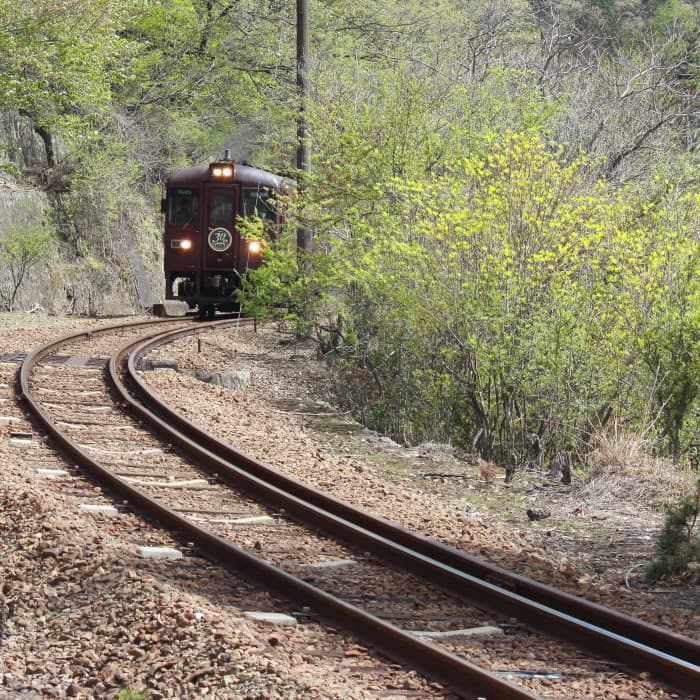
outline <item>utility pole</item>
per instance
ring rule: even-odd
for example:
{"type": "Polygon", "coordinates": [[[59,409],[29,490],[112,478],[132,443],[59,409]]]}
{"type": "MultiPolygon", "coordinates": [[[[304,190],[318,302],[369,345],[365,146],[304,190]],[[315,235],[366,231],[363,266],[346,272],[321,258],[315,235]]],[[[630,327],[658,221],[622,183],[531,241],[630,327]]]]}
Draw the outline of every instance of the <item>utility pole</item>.
{"type": "MultiPolygon", "coordinates": [[[[300,256],[305,259],[311,249],[312,235],[305,223],[304,202],[306,183],[306,175],[311,172],[310,159],[310,152],[308,144],[308,128],[306,116],[306,111],[309,89],[308,73],[309,69],[309,31],[308,0],[297,0],[297,83],[299,103],[299,110],[297,120],[297,146],[298,196],[301,203],[300,222],[297,232],[297,245],[300,256]]],[[[304,265],[308,265],[307,259],[304,265]]]]}

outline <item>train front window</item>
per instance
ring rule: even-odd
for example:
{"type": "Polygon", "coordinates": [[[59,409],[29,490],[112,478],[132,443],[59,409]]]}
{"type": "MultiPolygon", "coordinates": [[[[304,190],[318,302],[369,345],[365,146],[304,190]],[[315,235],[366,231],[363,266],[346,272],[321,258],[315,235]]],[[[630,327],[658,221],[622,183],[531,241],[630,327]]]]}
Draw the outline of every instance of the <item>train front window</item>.
{"type": "Polygon", "coordinates": [[[232,223],[232,202],[231,195],[227,193],[217,194],[211,196],[209,202],[209,225],[213,227],[221,226],[224,227],[230,227],[232,223]]]}
{"type": "Polygon", "coordinates": [[[257,215],[264,222],[275,221],[276,216],[271,193],[264,189],[257,188],[253,189],[243,189],[243,216],[246,218],[251,218],[257,215]]]}
{"type": "Polygon", "coordinates": [[[169,224],[180,226],[187,226],[195,224],[197,220],[199,207],[199,192],[195,189],[185,189],[181,188],[170,192],[169,200],[168,221],[169,224]]]}

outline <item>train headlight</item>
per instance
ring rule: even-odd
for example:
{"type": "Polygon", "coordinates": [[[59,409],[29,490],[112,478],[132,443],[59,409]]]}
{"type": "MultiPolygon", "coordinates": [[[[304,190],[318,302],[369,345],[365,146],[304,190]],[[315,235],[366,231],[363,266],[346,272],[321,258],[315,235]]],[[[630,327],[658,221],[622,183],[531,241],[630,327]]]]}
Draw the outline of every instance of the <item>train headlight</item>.
{"type": "Polygon", "coordinates": [[[213,178],[222,179],[229,179],[233,177],[234,173],[234,169],[233,165],[224,163],[216,163],[210,165],[210,173],[213,178]]]}
{"type": "Polygon", "coordinates": [[[260,253],[262,249],[262,245],[260,241],[253,240],[249,242],[248,247],[250,254],[256,254],[260,253]]]}
{"type": "Polygon", "coordinates": [[[189,250],[192,248],[192,241],[188,239],[173,239],[170,244],[172,249],[189,250]]]}

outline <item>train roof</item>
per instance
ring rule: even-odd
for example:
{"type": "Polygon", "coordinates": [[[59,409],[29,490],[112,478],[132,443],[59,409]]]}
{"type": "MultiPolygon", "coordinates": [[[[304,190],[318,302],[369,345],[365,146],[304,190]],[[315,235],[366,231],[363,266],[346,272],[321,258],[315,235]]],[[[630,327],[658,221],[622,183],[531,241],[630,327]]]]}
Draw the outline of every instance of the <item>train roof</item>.
{"type": "MultiPolygon", "coordinates": [[[[246,186],[259,186],[279,190],[290,188],[294,185],[293,181],[270,172],[249,165],[234,162],[234,173],[233,182],[246,186]]],[[[166,187],[198,187],[205,181],[212,181],[209,172],[210,163],[207,162],[177,171],[166,180],[166,187]]]]}

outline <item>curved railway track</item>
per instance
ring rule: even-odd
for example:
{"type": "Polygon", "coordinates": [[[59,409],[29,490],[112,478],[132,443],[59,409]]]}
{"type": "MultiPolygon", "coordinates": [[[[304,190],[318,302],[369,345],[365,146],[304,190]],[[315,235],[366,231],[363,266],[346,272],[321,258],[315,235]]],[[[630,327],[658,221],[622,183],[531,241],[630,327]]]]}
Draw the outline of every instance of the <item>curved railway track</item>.
{"type": "MultiPolygon", "coordinates": [[[[176,530],[201,552],[355,634],[390,657],[444,683],[463,698],[534,698],[530,690],[487,672],[464,659],[469,650],[457,634],[440,647],[415,630],[444,633],[444,628],[477,628],[484,615],[478,609],[489,609],[503,618],[516,618],[529,627],[565,640],[576,639],[579,646],[655,676],[691,694],[700,686],[700,645],[694,641],[510,573],[362,511],[286,475],[225,444],[159,402],[139,378],[138,363],[151,349],[192,331],[191,327],[137,339],[111,355],[108,377],[120,400],[138,421],[149,425],[167,442],[165,447],[132,423],[110,425],[112,443],[123,444],[123,434],[137,436],[142,452],[167,450],[167,469],[124,463],[119,451],[86,442],[94,427],[89,410],[72,417],[61,413],[62,392],[71,387],[64,380],[42,389],[39,384],[57,374],[45,360],[72,341],[68,337],[42,347],[25,359],[19,375],[21,395],[43,426],[72,458],[89,468],[93,476],[155,520],[176,530]],[[221,488],[219,513],[237,510],[247,515],[218,522],[198,500],[198,494],[221,488]],[[206,480],[172,452],[172,444],[210,474],[206,480]],[[230,491],[223,492],[225,484],[243,493],[232,507],[230,491]],[[309,552],[323,553],[322,561],[309,561],[309,552]],[[370,606],[377,615],[361,609],[370,606]],[[194,519],[207,520],[205,527],[194,519]]],[[[90,401],[94,374],[73,385],[73,406],[90,401]]],[[[532,645],[546,649],[547,640],[532,645]]],[[[105,335],[121,331],[104,329],[105,335]]]]}

